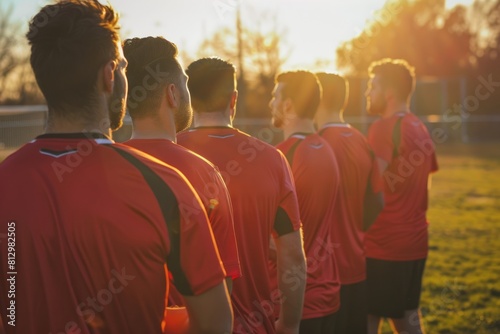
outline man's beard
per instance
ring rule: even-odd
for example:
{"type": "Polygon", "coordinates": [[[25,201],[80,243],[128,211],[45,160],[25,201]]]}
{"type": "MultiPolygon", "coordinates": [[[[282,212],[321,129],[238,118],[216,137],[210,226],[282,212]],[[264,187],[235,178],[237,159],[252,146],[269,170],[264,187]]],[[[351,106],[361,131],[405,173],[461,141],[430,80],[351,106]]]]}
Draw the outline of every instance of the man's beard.
{"type": "Polygon", "coordinates": [[[372,99],[367,100],[367,113],[371,115],[382,115],[384,112],[386,108],[387,104],[386,100],[382,98],[381,98],[377,100],[379,101],[375,101],[372,99]]]}
{"type": "Polygon", "coordinates": [[[176,128],[177,133],[185,130],[190,127],[192,121],[193,115],[193,111],[191,107],[190,101],[184,94],[181,98],[181,104],[178,110],[174,112],[174,117],[176,128]]]}
{"type": "Polygon", "coordinates": [[[277,109],[277,112],[274,112],[273,110],[271,122],[272,120],[272,125],[277,128],[282,128],[282,127],[284,124],[284,115],[281,104],[277,109]]]}
{"type": "Polygon", "coordinates": [[[110,97],[108,104],[108,110],[111,130],[114,131],[120,128],[123,124],[123,120],[126,110],[126,95],[125,88],[123,84],[123,79],[115,74],[116,79],[114,85],[113,91],[110,97]]]}

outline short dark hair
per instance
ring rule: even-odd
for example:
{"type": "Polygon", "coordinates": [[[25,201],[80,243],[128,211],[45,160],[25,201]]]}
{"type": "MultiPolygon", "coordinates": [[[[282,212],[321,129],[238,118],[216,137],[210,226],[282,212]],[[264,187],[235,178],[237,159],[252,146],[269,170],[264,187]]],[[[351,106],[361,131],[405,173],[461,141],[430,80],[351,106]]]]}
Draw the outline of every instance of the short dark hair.
{"type": "Polygon", "coordinates": [[[379,76],[381,84],[383,88],[389,88],[393,89],[397,97],[402,100],[408,100],[415,88],[415,68],[411,66],[404,59],[394,59],[386,58],[372,63],[369,68],[369,73],[370,77],[377,75],[379,76]]]}
{"type": "Polygon", "coordinates": [[[192,105],[195,112],[207,112],[220,111],[226,109],[230,102],[232,94],[236,88],[236,69],[232,63],[215,57],[203,58],[195,61],[188,66],[186,72],[189,77],[188,86],[191,95],[192,105]]]}
{"type": "Polygon", "coordinates": [[[29,30],[26,36],[31,46],[31,54],[30,61],[38,84],[47,102],[49,108],[62,109],[67,113],[66,107],[92,107],[96,100],[96,85],[99,69],[111,60],[117,60],[119,56],[118,43],[119,39],[118,30],[118,15],[111,6],[102,5],[96,0],[62,0],[54,4],[45,6],[32,19],[29,24],[29,30]]]}
{"type": "Polygon", "coordinates": [[[315,73],[322,87],[323,94],[322,97],[322,103],[324,107],[328,109],[328,111],[339,111],[344,109],[346,105],[349,94],[349,86],[348,81],[344,78],[336,74],[330,73],[321,72],[319,73],[315,73]]]}
{"type": "Polygon", "coordinates": [[[283,83],[282,96],[283,99],[290,98],[294,105],[297,115],[301,118],[306,118],[313,119],[317,111],[320,101],[322,93],[321,86],[315,74],[308,71],[300,70],[298,71],[294,71],[284,72],[277,75],[276,80],[277,83],[283,83]]]}
{"type": "Polygon", "coordinates": [[[162,37],[146,37],[144,38],[134,38],[125,40],[123,47],[124,55],[128,62],[126,73],[128,81],[128,95],[127,104],[128,110],[132,118],[139,118],[154,115],[161,104],[162,92],[163,88],[169,83],[179,84],[179,75],[183,70],[177,59],[178,54],[178,50],[175,44],[162,37]]]}

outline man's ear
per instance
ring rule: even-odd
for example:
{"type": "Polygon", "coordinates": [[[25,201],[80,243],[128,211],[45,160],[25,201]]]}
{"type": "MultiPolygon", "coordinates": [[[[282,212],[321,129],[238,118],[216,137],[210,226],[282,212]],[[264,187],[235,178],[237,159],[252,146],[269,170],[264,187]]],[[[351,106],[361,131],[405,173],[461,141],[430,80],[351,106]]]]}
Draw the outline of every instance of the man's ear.
{"type": "Polygon", "coordinates": [[[234,119],[236,111],[236,106],[238,95],[238,91],[236,90],[232,93],[229,107],[230,113],[231,120],[232,119],[234,119]]]}
{"type": "Polygon", "coordinates": [[[285,114],[287,114],[292,113],[293,107],[293,103],[291,99],[291,98],[287,97],[283,102],[283,110],[285,114]]]}
{"type": "Polygon", "coordinates": [[[112,60],[105,64],[102,70],[103,72],[102,78],[103,90],[107,93],[111,94],[113,92],[114,82],[114,72],[117,66],[116,61],[112,60]]]}
{"type": "Polygon", "coordinates": [[[178,108],[180,104],[180,95],[179,91],[175,85],[176,84],[170,83],[165,88],[165,92],[167,100],[168,106],[172,108],[178,108]]]}
{"type": "Polygon", "coordinates": [[[238,95],[238,91],[236,90],[234,91],[233,92],[231,96],[230,105],[231,110],[232,108],[233,110],[236,106],[238,95]]]}

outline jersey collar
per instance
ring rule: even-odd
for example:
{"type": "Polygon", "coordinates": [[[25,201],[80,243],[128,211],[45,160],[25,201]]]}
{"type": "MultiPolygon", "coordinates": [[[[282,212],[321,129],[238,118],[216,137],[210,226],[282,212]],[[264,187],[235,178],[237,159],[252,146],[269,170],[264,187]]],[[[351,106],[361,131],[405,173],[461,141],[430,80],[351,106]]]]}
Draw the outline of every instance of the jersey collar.
{"type": "Polygon", "coordinates": [[[321,128],[321,129],[331,127],[335,127],[350,128],[351,126],[351,125],[347,123],[335,122],[328,122],[330,123],[325,123],[321,128]]]}
{"type": "Polygon", "coordinates": [[[99,144],[109,144],[114,143],[112,139],[101,133],[95,132],[84,132],[80,133],[48,133],[37,136],[34,140],[43,139],[93,139],[99,144]]]}

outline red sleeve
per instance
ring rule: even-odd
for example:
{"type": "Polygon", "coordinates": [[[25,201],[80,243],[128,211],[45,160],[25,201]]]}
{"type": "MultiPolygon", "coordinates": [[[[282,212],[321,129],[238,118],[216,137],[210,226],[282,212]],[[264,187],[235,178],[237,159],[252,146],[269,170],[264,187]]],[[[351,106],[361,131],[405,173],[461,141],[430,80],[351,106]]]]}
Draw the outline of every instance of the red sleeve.
{"type": "Polygon", "coordinates": [[[297,196],[291,170],[289,165],[282,152],[278,151],[281,162],[283,174],[282,175],[280,194],[280,201],[277,215],[272,233],[275,238],[291,232],[299,230],[301,226],[300,216],[297,196]]]}
{"type": "Polygon", "coordinates": [[[370,127],[368,135],[368,141],[376,156],[377,157],[382,159],[389,163],[391,162],[394,148],[393,141],[392,127],[387,126],[391,124],[385,120],[378,120],[370,127]]]}
{"type": "MultiPolygon", "coordinates": [[[[180,245],[181,251],[181,266],[191,286],[193,295],[198,295],[212,288],[221,283],[225,276],[225,272],[222,266],[221,260],[216,245],[212,230],[209,224],[207,215],[199,198],[197,198],[197,204],[179,203],[179,207],[181,212],[181,241],[180,245]]],[[[194,196],[198,197],[192,188],[191,190],[194,196]]]]}
{"type": "MultiPolygon", "coordinates": [[[[184,295],[199,295],[216,286],[224,280],[225,275],[206,211],[197,193],[185,176],[177,169],[147,154],[124,145],[115,145],[120,147],[122,151],[133,151],[136,158],[140,158],[141,162],[152,170],[153,174],[147,173],[151,178],[152,185],[151,190],[157,194],[158,204],[163,214],[167,228],[166,253],[166,262],[168,271],[172,274],[174,284],[179,292],[184,295]]],[[[147,171],[147,167],[142,169],[147,171]]]]}
{"type": "Polygon", "coordinates": [[[173,283],[182,295],[198,295],[220,284],[225,279],[225,274],[206,212],[200,199],[195,190],[181,172],[177,171],[181,178],[175,179],[176,183],[171,179],[169,183],[177,200],[179,215],[179,228],[169,227],[170,250],[167,259],[167,266],[173,277],[173,283]]]}
{"type": "Polygon", "coordinates": [[[229,193],[220,173],[215,168],[213,169],[214,189],[211,190],[215,196],[210,197],[217,197],[210,200],[210,206],[211,210],[209,215],[209,219],[212,225],[214,235],[217,245],[226,273],[227,277],[234,279],[241,277],[241,272],[234,228],[233,213],[232,206],[229,193]]]}

